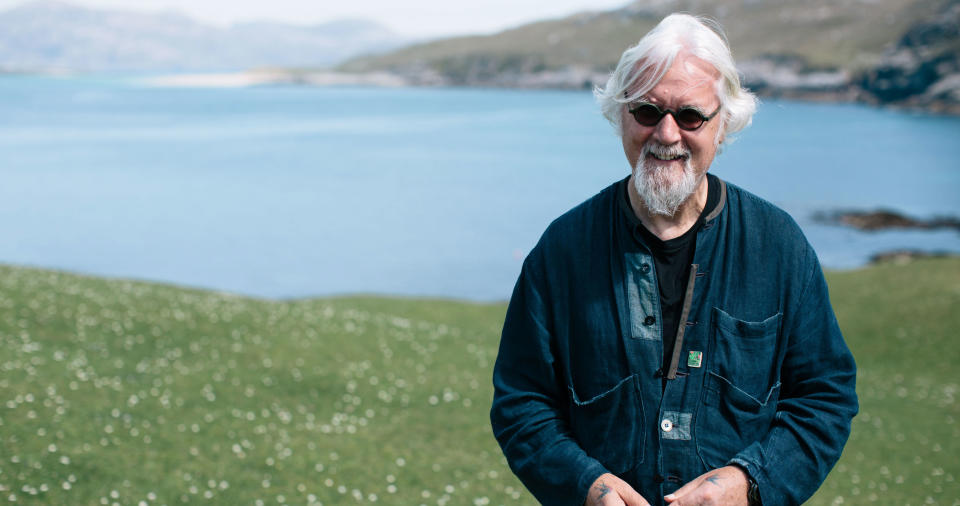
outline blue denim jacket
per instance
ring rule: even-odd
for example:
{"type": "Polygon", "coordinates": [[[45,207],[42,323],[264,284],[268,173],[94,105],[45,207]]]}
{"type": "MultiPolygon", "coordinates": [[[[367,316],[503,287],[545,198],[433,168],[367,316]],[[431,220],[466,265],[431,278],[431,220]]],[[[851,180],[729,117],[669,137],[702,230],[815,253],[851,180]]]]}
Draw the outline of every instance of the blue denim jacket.
{"type": "Polygon", "coordinates": [[[659,299],[653,259],[644,248],[629,252],[618,239],[627,225],[618,210],[616,183],[554,221],[525,260],[508,309],[493,377],[495,391],[491,414],[493,430],[513,471],[543,505],[582,505],[592,481],[607,471],[623,478],[652,504],[663,504],[663,497],[706,471],[732,463],[742,465],[758,483],[764,506],[802,503],[816,491],[840,455],[858,407],[855,391],[855,363],[840,333],[816,255],[789,214],[733,185],[721,184],[721,200],[697,235],[695,254],[671,366],[663,370],[659,299]]]}

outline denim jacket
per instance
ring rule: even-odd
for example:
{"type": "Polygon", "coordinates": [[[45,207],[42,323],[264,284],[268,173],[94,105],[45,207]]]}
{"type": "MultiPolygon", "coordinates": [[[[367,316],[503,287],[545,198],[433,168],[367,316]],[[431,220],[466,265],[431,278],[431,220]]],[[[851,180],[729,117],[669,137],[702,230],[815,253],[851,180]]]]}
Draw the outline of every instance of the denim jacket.
{"type": "Polygon", "coordinates": [[[800,504],[815,492],[840,455],[858,407],[855,391],[855,363],[839,331],[817,257],[794,221],[783,210],[733,185],[722,183],[720,201],[699,231],[675,346],[668,368],[663,369],[659,298],[653,259],[644,247],[629,252],[618,238],[628,225],[618,210],[616,183],[554,221],[525,260],[509,305],[493,376],[495,390],[491,414],[492,428],[512,470],[542,504],[582,506],[591,483],[606,471],[623,478],[653,505],[663,504],[663,496],[709,470],[734,463],[746,469],[759,486],[763,505],[800,504]]]}

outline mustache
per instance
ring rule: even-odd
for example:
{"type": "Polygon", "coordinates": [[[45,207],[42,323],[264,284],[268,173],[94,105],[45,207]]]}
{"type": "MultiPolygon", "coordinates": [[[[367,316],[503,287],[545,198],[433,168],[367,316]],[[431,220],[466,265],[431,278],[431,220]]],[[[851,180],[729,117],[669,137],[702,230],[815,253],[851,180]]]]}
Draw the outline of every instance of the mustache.
{"type": "Polygon", "coordinates": [[[679,143],[671,145],[665,145],[655,142],[647,142],[644,146],[641,156],[645,157],[646,155],[651,154],[659,158],[674,158],[681,157],[690,158],[690,150],[685,148],[679,143]]]}

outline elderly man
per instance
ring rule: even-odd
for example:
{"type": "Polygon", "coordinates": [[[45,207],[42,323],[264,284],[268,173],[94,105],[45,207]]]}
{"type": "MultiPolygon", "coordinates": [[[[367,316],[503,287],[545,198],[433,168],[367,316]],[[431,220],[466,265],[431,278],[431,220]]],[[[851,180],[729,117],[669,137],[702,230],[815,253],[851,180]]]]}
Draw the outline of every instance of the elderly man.
{"type": "Polygon", "coordinates": [[[596,90],[604,113],[618,131],[632,173],[554,221],[526,259],[509,306],[494,372],[495,394],[491,414],[494,432],[513,471],[541,503],[549,505],[713,505],[800,504],[813,494],[841,454],[857,409],[854,361],[839,331],[816,255],[791,217],[770,203],[707,172],[722,143],[750,123],[757,100],[742,87],[722,32],[689,15],[670,15],[624,55],[604,88],[596,90]]]}

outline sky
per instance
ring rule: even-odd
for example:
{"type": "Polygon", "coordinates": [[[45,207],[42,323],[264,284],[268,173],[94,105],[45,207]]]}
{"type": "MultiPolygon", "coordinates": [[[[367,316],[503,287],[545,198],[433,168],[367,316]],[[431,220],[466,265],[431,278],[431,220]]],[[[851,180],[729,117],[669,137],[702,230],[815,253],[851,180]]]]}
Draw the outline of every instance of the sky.
{"type": "MultiPolygon", "coordinates": [[[[564,16],[587,10],[607,10],[625,5],[629,0],[477,0],[318,0],[185,0],[61,0],[66,2],[93,8],[151,11],[175,10],[201,21],[223,26],[236,22],[259,20],[279,21],[296,24],[315,24],[345,18],[362,18],[376,21],[402,35],[413,37],[427,37],[479,33],[490,33],[533,21],[564,16]]],[[[0,11],[25,3],[31,0],[0,0],[0,11]]]]}

